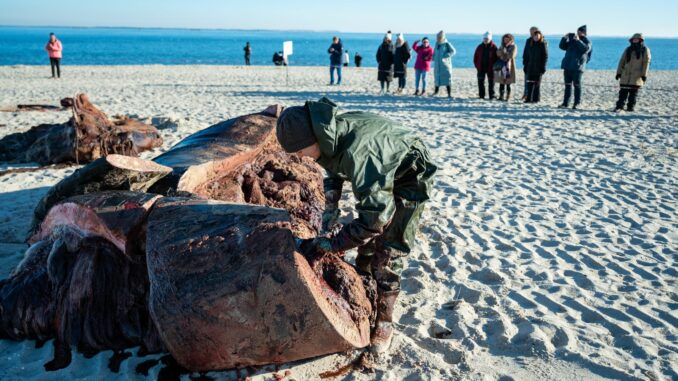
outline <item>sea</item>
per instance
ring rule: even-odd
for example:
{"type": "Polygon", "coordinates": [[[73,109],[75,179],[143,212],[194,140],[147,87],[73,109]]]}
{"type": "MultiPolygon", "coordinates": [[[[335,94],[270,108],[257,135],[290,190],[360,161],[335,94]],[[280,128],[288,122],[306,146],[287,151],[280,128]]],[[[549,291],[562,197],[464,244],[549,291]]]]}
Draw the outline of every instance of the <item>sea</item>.
{"type": "MultiPolygon", "coordinates": [[[[376,51],[383,37],[382,33],[349,33],[314,31],[215,30],[201,29],[104,28],[56,27],[22,27],[0,26],[0,65],[43,65],[49,63],[44,47],[50,32],[54,32],[63,43],[63,54],[62,65],[145,65],[150,64],[173,65],[244,65],[244,45],[249,41],[252,47],[251,64],[256,65],[271,65],[274,52],[283,50],[283,41],[293,41],[293,53],[289,58],[290,66],[324,66],[329,64],[328,48],[334,35],[341,38],[345,49],[349,51],[352,67],[354,55],[359,52],[363,59],[363,66],[376,67],[376,51]]],[[[593,53],[588,69],[616,69],[619,58],[628,43],[628,37],[592,37],[593,53]]],[[[652,70],[678,70],[678,38],[648,38],[645,43],[652,49],[652,70]]],[[[480,34],[449,34],[448,38],[458,51],[452,62],[455,67],[468,68],[473,67],[473,53],[482,38],[480,34]]],[[[548,65],[550,69],[558,69],[564,53],[557,47],[561,36],[547,35],[550,56],[548,65]]],[[[404,33],[410,45],[416,40],[427,36],[434,41],[435,31],[428,33],[404,33]]],[[[519,59],[527,36],[523,34],[516,34],[519,47],[519,59]]],[[[502,33],[496,31],[494,40],[498,43],[502,33]]]]}

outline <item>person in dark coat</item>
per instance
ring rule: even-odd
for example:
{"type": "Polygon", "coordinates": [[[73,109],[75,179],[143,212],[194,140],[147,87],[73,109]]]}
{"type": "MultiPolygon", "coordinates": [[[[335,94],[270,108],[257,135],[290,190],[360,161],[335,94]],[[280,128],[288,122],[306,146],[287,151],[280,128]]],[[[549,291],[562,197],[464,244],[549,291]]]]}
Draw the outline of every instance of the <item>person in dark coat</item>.
{"type": "Polygon", "coordinates": [[[336,84],[339,85],[341,84],[342,76],[342,60],[343,46],[340,39],[337,36],[333,37],[331,46],[327,49],[330,56],[330,85],[335,85],[335,80],[334,73],[337,72],[337,80],[336,84]]]}
{"type": "Polygon", "coordinates": [[[394,71],[394,46],[392,42],[392,36],[390,30],[385,36],[382,43],[378,49],[376,54],[376,58],[378,65],[378,80],[380,83],[381,89],[380,94],[383,95],[388,93],[390,85],[393,79],[394,71]]]}
{"type": "Polygon", "coordinates": [[[275,52],[273,56],[272,60],[275,66],[286,66],[285,58],[283,54],[283,52],[275,52]]]}
{"type": "Polygon", "coordinates": [[[542,77],[545,73],[548,60],[548,45],[541,31],[536,29],[531,40],[525,50],[523,58],[523,69],[528,81],[528,93],[525,103],[538,103],[540,100],[540,88],[542,77]]]}
{"type": "Polygon", "coordinates": [[[356,66],[357,67],[361,67],[363,57],[357,52],[356,53],[354,57],[354,62],[356,66]]]}
{"type": "Polygon", "coordinates": [[[396,45],[394,57],[394,77],[398,79],[398,87],[397,94],[402,93],[406,86],[407,69],[407,65],[411,57],[411,51],[409,45],[405,40],[404,36],[401,32],[397,37],[396,41],[396,45]]]}
{"type": "Polygon", "coordinates": [[[497,60],[497,46],[492,40],[492,35],[489,31],[484,34],[482,43],[476,48],[474,56],[474,64],[477,70],[477,74],[479,93],[479,99],[485,99],[485,79],[487,76],[489,97],[490,100],[494,99],[495,94],[494,87],[494,65],[497,60]]]}
{"type": "MultiPolygon", "coordinates": [[[[529,36],[526,41],[525,44],[523,53],[523,57],[524,57],[528,48],[529,47],[532,40],[533,34],[534,36],[535,31],[539,30],[539,28],[534,26],[529,29],[529,36]]],[[[522,100],[524,101],[527,99],[528,89],[528,83],[527,76],[524,76],[524,91],[522,100]]]]}
{"type": "Polygon", "coordinates": [[[419,138],[397,123],[380,115],[364,112],[339,112],[338,106],[326,97],[316,102],[310,101],[303,106],[287,107],[278,120],[276,130],[277,139],[286,152],[313,159],[328,172],[325,180],[326,200],[334,210],[338,210],[344,182],[350,182],[356,199],[357,217],[347,224],[331,229],[331,233],[298,243],[299,252],[322,256],[328,253],[342,253],[353,248],[359,249],[356,264],[358,270],[373,277],[377,284],[377,310],[376,323],[371,335],[371,351],[378,354],[386,352],[390,345],[394,328],[393,311],[400,289],[400,274],[403,268],[403,259],[414,247],[420,217],[433,188],[433,177],[437,169],[425,145],[419,138]]]}
{"type": "Polygon", "coordinates": [[[244,51],[245,65],[250,65],[250,61],[252,49],[250,43],[251,42],[246,42],[246,44],[244,48],[244,51]]]}
{"type": "Polygon", "coordinates": [[[566,52],[561,64],[564,73],[565,89],[563,102],[558,108],[567,108],[572,94],[572,87],[574,87],[574,100],[573,109],[577,109],[581,101],[581,90],[582,78],[586,64],[590,61],[592,53],[592,45],[587,36],[587,27],[584,25],[579,28],[576,33],[570,33],[565,35],[561,40],[559,46],[561,50],[565,50],[566,52]]]}

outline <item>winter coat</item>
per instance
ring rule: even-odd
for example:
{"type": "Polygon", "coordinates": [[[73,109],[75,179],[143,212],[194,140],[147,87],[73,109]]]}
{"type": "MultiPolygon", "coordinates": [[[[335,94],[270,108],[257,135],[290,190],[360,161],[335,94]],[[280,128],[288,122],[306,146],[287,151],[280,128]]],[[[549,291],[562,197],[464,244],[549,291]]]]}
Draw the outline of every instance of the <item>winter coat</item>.
{"type": "Polygon", "coordinates": [[[328,49],[328,53],[330,54],[330,65],[333,66],[341,66],[342,55],[343,51],[343,46],[340,40],[337,44],[333,43],[328,49]],[[334,49],[334,51],[330,50],[334,49]]]}
{"type": "Polygon", "coordinates": [[[53,42],[49,41],[44,49],[48,52],[49,58],[62,58],[62,45],[61,43],[58,39],[53,42]]]}
{"type": "Polygon", "coordinates": [[[356,201],[357,218],[345,225],[332,241],[333,250],[344,250],[363,245],[382,233],[393,217],[396,207],[393,192],[398,191],[399,196],[410,201],[423,202],[429,199],[432,184],[430,180],[436,170],[427,150],[421,141],[395,122],[375,114],[364,112],[351,112],[339,114],[337,105],[327,98],[323,98],[316,102],[310,101],[306,103],[311,119],[312,129],[320,148],[321,156],[317,161],[327,172],[329,177],[325,181],[326,189],[341,189],[344,181],[350,181],[356,201]],[[400,165],[414,150],[424,158],[424,168],[413,168],[414,164],[400,165]]]}
{"type": "Polygon", "coordinates": [[[635,51],[631,51],[629,56],[627,57],[628,50],[633,48],[627,47],[621,57],[618,65],[617,74],[621,76],[620,81],[620,85],[625,86],[637,86],[641,87],[645,84],[641,77],[647,77],[649,70],[651,59],[651,53],[649,48],[643,45],[639,59],[635,51]]]}
{"type": "Polygon", "coordinates": [[[396,47],[394,57],[394,76],[397,78],[405,78],[407,75],[407,64],[411,57],[411,53],[409,45],[406,41],[400,47],[396,47]]]}
{"type": "Polygon", "coordinates": [[[433,57],[435,71],[434,76],[436,87],[441,86],[450,86],[452,82],[452,58],[456,53],[456,51],[452,44],[446,40],[443,42],[437,44],[434,53],[434,59],[433,57]]]}
{"type": "Polygon", "coordinates": [[[497,48],[496,44],[491,40],[488,47],[489,49],[489,54],[488,61],[485,68],[482,67],[483,55],[483,51],[486,46],[483,42],[476,48],[474,56],[474,64],[478,72],[489,73],[493,72],[493,66],[497,59],[497,48]]]}
{"type": "Polygon", "coordinates": [[[417,53],[417,57],[414,66],[416,70],[422,70],[427,72],[430,71],[431,63],[433,59],[434,50],[431,46],[425,47],[422,45],[418,45],[417,41],[413,46],[413,50],[417,53]]]}
{"type": "Polygon", "coordinates": [[[525,48],[523,58],[523,69],[526,75],[534,77],[542,75],[546,72],[546,68],[548,60],[548,45],[547,41],[543,39],[538,42],[536,42],[530,38],[525,48]]]}
{"type": "Polygon", "coordinates": [[[563,37],[560,42],[559,47],[566,52],[561,64],[561,69],[571,71],[578,71],[582,72],[585,70],[586,64],[590,61],[592,53],[592,45],[587,37],[582,37],[578,40],[572,39],[568,39],[568,37],[563,37]]]}
{"type": "Polygon", "coordinates": [[[378,63],[378,80],[381,81],[391,82],[393,80],[394,72],[393,74],[394,58],[394,45],[390,42],[383,42],[378,49],[376,55],[376,59],[378,63]]]}
{"type": "Polygon", "coordinates": [[[516,82],[516,64],[515,60],[517,55],[517,48],[514,42],[513,44],[506,46],[501,46],[497,51],[497,56],[498,60],[504,61],[508,66],[509,76],[508,78],[504,75],[503,70],[495,70],[494,79],[496,83],[505,85],[512,84],[516,82]]]}

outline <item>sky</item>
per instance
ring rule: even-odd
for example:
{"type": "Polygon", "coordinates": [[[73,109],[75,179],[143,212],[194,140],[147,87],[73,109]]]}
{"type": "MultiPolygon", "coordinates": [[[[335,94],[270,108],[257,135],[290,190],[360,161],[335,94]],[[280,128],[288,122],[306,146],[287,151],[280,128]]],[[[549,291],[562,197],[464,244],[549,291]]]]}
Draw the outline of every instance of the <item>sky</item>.
{"type": "Polygon", "coordinates": [[[235,29],[313,30],[352,32],[383,32],[390,29],[396,32],[429,32],[443,29],[449,33],[482,33],[487,30],[525,34],[531,25],[539,26],[546,35],[558,35],[575,31],[578,26],[587,23],[590,36],[626,36],[637,32],[656,37],[678,37],[678,0],[579,0],[557,1],[491,0],[452,1],[430,0],[426,1],[408,0],[375,1],[359,0],[139,0],[50,0],[0,0],[0,25],[25,26],[87,26],[235,29]]]}

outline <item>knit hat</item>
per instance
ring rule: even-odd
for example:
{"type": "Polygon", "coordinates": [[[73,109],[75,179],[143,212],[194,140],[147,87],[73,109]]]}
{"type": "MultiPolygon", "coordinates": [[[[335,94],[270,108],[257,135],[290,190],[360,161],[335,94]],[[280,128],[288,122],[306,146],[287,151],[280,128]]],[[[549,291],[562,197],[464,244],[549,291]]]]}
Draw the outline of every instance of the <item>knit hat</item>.
{"type": "Polygon", "coordinates": [[[485,34],[484,32],[483,39],[487,39],[487,40],[491,41],[493,36],[492,37],[492,33],[489,31],[488,30],[485,34]]]}
{"type": "Polygon", "coordinates": [[[403,33],[399,33],[397,36],[397,40],[405,41],[405,38],[403,33]]]}
{"type": "Polygon", "coordinates": [[[577,31],[577,32],[581,32],[585,35],[587,35],[587,27],[588,26],[584,25],[580,27],[579,27],[577,31]]]}
{"type": "Polygon", "coordinates": [[[390,30],[386,33],[385,38],[392,41],[392,32],[390,30]]]}
{"type": "Polygon", "coordinates": [[[317,140],[313,132],[309,113],[305,106],[293,106],[285,109],[280,116],[277,122],[276,133],[278,141],[285,151],[289,153],[293,153],[310,146],[317,142],[317,140]]]}

